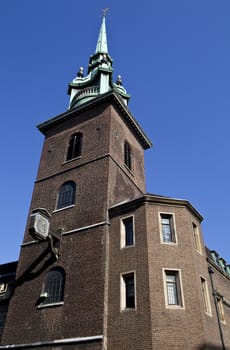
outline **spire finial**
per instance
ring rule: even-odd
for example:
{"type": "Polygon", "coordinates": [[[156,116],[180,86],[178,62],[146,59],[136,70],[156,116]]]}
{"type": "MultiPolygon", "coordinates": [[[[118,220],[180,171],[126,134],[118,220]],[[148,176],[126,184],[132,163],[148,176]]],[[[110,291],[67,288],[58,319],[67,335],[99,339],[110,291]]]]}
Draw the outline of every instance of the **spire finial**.
{"type": "Polygon", "coordinates": [[[106,15],[109,10],[109,8],[106,8],[102,10],[103,14],[103,17],[107,16],[106,15]]]}
{"type": "Polygon", "coordinates": [[[110,8],[106,8],[104,9],[103,10],[102,23],[100,29],[100,30],[96,47],[95,53],[104,53],[108,54],[107,40],[106,29],[105,20],[106,14],[109,9],[110,8]]]}

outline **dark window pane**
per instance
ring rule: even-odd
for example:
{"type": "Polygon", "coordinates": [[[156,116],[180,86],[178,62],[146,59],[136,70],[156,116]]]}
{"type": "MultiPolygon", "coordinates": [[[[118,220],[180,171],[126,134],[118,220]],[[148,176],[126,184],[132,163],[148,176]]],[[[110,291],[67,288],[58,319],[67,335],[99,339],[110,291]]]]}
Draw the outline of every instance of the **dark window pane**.
{"type": "Polygon", "coordinates": [[[123,221],[125,229],[125,244],[126,246],[133,245],[134,241],[133,243],[133,219],[132,217],[130,218],[124,219],[123,221]]]}
{"type": "Polygon", "coordinates": [[[74,182],[67,182],[61,186],[59,191],[58,198],[57,209],[60,209],[70,205],[74,204],[75,194],[76,186],[74,182]]]}
{"type": "Polygon", "coordinates": [[[45,299],[42,303],[43,305],[46,304],[54,303],[58,302],[63,301],[64,283],[64,273],[65,272],[60,269],[55,269],[48,272],[46,278],[42,293],[45,295],[45,299]]]}
{"type": "Polygon", "coordinates": [[[0,305],[0,340],[3,332],[3,331],[5,323],[5,321],[7,313],[8,308],[8,304],[4,304],[0,305]]]}
{"type": "Polygon", "coordinates": [[[134,276],[132,275],[127,275],[129,276],[125,276],[124,278],[126,289],[126,307],[129,308],[134,308],[135,306],[135,297],[134,280],[134,276]]]}
{"type": "Polygon", "coordinates": [[[82,143],[82,135],[81,133],[77,133],[73,135],[72,135],[70,140],[67,155],[67,160],[71,160],[72,159],[80,156],[81,155],[82,143]]]}
{"type": "Polygon", "coordinates": [[[124,147],[124,160],[127,167],[131,170],[132,166],[131,155],[131,149],[129,144],[127,143],[129,142],[125,142],[124,147]]]}

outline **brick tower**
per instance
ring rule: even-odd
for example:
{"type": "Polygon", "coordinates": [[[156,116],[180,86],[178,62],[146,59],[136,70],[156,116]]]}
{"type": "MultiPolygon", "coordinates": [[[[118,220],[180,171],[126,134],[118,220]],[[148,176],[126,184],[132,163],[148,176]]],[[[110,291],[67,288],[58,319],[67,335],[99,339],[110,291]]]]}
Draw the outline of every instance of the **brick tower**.
{"type": "Polygon", "coordinates": [[[206,350],[221,349],[221,340],[230,346],[230,300],[229,288],[230,272],[222,261],[221,270],[207,255],[202,239],[201,226],[202,217],[188,201],[145,193],[144,150],[150,147],[151,143],[128,109],[129,96],[123,86],[120,75],[113,83],[112,59],[108,52],[104,13],[95,52],[90,58],[87,75],[80,68],[76,78],[69,84],[70,103],[67,111],[39,125],[39,129],[45,138],[16,274],[16,279],[1,341],[0,349],[95,350],[206,350]],[[218,285],[214,303],[211,293],[213,288],[208,271],[208,263],[215,270],[214,283],[218,285]],[[220,312],[216,312],[218,304],[220,312]]]}
{"type": "Polygon", "coordinates": [[[112,60],[108,53],[105,20],[103,16],[95,52],[90,58],[87,75],[85,77],[81,66],[76,78],[69,84],[70,103],[67,111],[41,124],[38,128],[45,136],[44,144],[37,176],[35,183],[24,239],[21,250],[17,273],[17,284],[12,298],[2,341],[3,344],[22,344],[47,343],[61,339],[65,347],[70,343],[85,349],[101,349],[105,344],[105,332],[107,319],[109,232],[108,207],[141,196],[145,191],[144,157],[143,152],[152,145],[127,108],[129,96],[122,85],[121,77],[119,75],[116,83],[112,81],[112,60]],[[49,230],[55,237],[39,239],[31,234],[31,215],[37,212],[48,216],[49,220],[49,230]],[[57,235],[61,236],[60,241],[56,239],[57,235]]]}

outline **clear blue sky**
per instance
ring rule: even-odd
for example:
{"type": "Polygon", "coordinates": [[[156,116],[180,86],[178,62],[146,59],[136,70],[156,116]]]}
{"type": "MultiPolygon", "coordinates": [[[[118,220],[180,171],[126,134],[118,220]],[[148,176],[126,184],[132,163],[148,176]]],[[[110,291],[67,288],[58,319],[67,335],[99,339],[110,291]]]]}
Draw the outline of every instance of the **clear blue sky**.
{"type": "Polygon", "coordinates": [[[140,1],[104,0],[79,1],[73,0],[2,0],[0,6],[0,97],[1,134],[0,147],[2,191],[0,205],[1,225],[0,242],[0,263],[18,259],[19,249],[22,240],[44,136],[36,129],[36,125],[65,111],[68,105],[67,86],[69,81],[73,79],[81,65],[87,70],[89,55],[94,52],[101,20],[101,10],[106,7],[111,8],[107,18],[107,29],[109,52],[114,60],[114,79],[121,73],[125,87],[131,95],[129,108],[154,144],[153,148],[146,152],[147,192],[187,199],[204,215],[203,232],[206,245],[215,250],[230,263],[230,231],[228,221],[230,214],[230,166],[229,161],[230,140],[229,136],[230,126],[230,4],[229,0],[144,0],[140,1]]]}

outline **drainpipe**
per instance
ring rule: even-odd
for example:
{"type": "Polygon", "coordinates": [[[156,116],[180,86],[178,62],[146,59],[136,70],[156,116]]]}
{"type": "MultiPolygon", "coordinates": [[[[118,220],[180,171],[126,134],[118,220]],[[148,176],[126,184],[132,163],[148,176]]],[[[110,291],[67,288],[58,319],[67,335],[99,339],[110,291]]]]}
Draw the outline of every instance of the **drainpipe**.
{"type": "Polygon", "coordinates": [[[216,312],[218,324],[220,337],[221,338],[222,348],[224,350],[226,350],[224,342],[223,334],[221,324],[219,313],[217,305],[216,294],[216,292],[214,288],[213,278],[212,275],[214,272],[211,266],[208,266],[208,270],[210,277],[212,292],[212,296],[213,294],[214,301],[216,312]]]}

